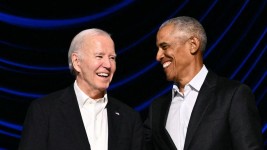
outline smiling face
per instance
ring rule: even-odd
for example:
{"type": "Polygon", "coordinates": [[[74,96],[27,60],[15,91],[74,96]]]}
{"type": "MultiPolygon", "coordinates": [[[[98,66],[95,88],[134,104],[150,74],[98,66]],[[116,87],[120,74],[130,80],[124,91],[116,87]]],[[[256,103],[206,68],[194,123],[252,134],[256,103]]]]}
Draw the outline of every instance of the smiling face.
{"type": "Polygon", "coordinates": [[[183,32],[181,31],[175,31],[174,33],[174,25],[170,24],[163,27],[158,31],[157,36],[156,42],[158,49],[158,50],[156,58],[162,65],[164,69],[167,79],[167,80],[177,82],[181,82],[181,81],[187,74],[190,70],[190,65],[191,67],[193,62],[194,57],[190,51],[191,50],[190,37],[183,32]]]}
{"type": "Polygon", "coordinates": [[[92,98],[99,98],[103,96],[111,81],[115,72],[116,68],[116,63],[115,59],[116,57],[113,39],[106,35],[93,35],[95,36],[85,37],[84,42],[79,51],[72,54],[72,59],[74,68],[78,72],[76,78],[78,86],[89,96],[92,98]]]}

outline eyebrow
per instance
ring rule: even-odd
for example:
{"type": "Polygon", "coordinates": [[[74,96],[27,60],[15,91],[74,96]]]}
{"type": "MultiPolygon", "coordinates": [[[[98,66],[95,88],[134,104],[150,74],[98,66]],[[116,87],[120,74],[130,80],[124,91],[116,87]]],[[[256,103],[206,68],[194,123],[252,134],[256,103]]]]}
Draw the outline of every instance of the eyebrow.
{"type": "Polygon", "coordinates": [[[98,52],[94,53],[94,55],[103,55],[105,54],[101,52],[98,52]]]}
{"type": "MultiPolygon", "coordinates": [[[[105,55],[105,53],[101,52],[98,52],[94,53],[94,55],[105,55]]],[[[114,54],[112,54],[108,56],[115,56],[116,57],[118,55],[114,54]]]]}
{"type": "Polygon", "coordinates": [[[163,42],[159,44],[159,48],[160,47],[168,46],[169,44],[165,42],[163,42]]]}

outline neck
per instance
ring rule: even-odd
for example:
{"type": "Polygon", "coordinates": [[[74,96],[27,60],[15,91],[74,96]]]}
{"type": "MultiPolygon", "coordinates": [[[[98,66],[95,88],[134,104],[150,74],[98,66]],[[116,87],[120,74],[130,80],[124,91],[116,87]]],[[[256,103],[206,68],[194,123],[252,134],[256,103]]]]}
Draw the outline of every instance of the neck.
{"type": "Polygon", "coordinates": [[[77,83],[77,84],[79,87],[86,95],[95,100],[101,98],[103,98],[106,92],[106,90],[102,90],[94,88],[91,88],[93,87],[87,85],[87,84],[83,82],[78,79],[76,79],[77,83]]]}
{"type": "Polygon", "coordinates": [[[191,69],[185,72],[183,77],[179,78],[179,80],[178,81],[174,81],[178,83],[178,87],[180,92],[183,93],[184,93],[184,89],[185,85],[189,83],[199,72],[202,68],[203,67],[203,63],[196,65],[193,67],[191,67],[191,69]]]}

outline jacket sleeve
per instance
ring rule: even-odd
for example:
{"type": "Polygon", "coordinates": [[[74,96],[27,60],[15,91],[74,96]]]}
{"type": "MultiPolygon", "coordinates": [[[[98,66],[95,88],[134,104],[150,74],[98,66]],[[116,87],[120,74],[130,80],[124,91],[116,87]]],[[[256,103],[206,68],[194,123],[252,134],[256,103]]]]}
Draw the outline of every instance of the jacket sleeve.
{"type": "Polygon", "coordinates": [[[33,101],[30,106],[26,115],[26,117],[23,128],[21,140],[19,146],[19,150],[46,150],[47,148],[47,137],[48,123],[46,118],[47,118],[41,106],[37,101],[33,101]]]}
{"type": "Polygon", "coordinates": [[[144,125],[144,150],[153,150],[152,135],[152,128],[151,130],[152,125],[151,121],[152,114],[151,110],[152,110],[151,106],[150,106],[148,115],[145,121],[143,127],[144,125]]]}
{"type": "Polygon", "coordinates": [[[133,130],[132,143],[131,150],[142,150],[143,146],[143,132],[142,121],[140,116],[139,113],[136,113],[136,116],[133,123],[133,130]]]}
{"type": "Polygon", "coordinates": [[[236,88],[234,93],[232,96],[230,111],[229,118],[229,122],[230,126],[231,134],[234,150],[263,150],[263,144],[261,130],[261,123],[259,115],[253,94],[249,87],[245,85],[241,85],[236,88]]]}

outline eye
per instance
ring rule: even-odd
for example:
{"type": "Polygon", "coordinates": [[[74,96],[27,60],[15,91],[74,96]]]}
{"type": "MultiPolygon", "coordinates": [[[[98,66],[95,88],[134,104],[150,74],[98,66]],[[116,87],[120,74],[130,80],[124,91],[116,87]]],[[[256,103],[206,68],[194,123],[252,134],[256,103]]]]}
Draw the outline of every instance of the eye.
{"type": "Polygon", "coordinates": [[[101,55],[96,55],[97,60],[98,59],[102,59],[104,57],[101,55]]]}
{"type": "Polygon", "coordinates": [[[167,50],[169,47],[169,45],[167,44],[161,44],[160,47],[162,50],[167,50]]]}
{"type": "Polygon", "coordinates": [[[162,49],[165,50],[169,49],[171,45],[167,44],[165,45],[163,45],[162,49]]]}
{"type": "Polygon", "coordinates": [[[109,58],[112,60],[116,60],[116,56],[110,56],[109,58]]]}

